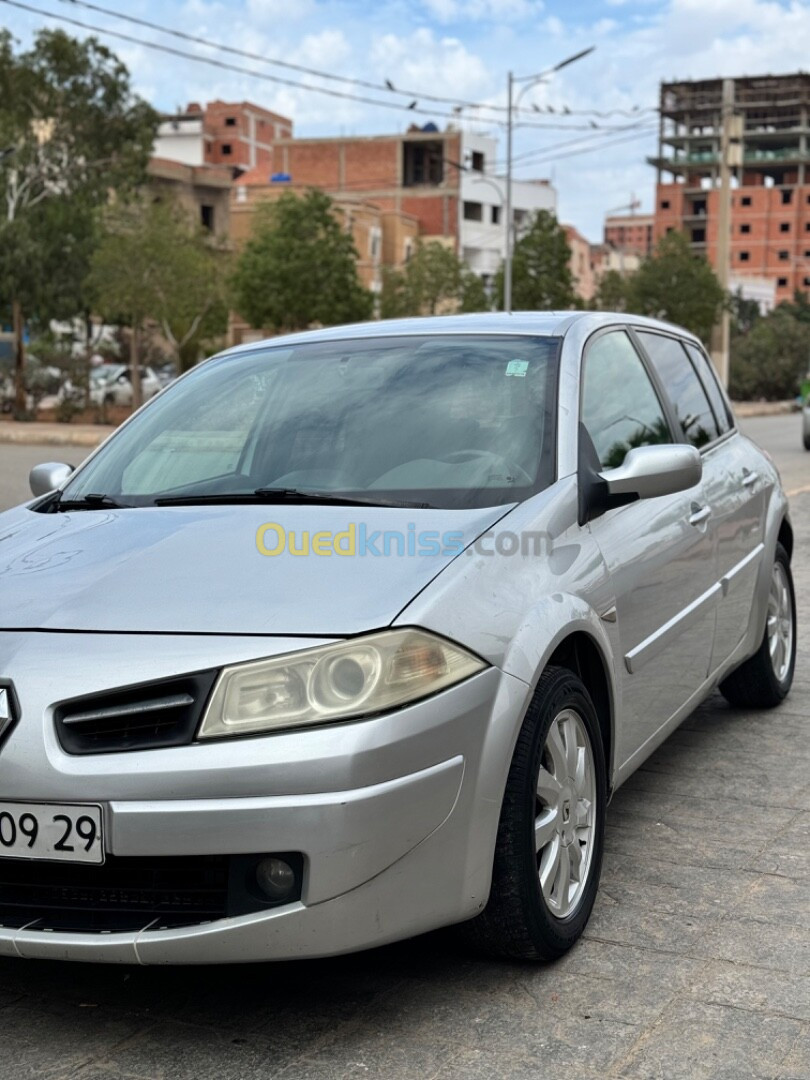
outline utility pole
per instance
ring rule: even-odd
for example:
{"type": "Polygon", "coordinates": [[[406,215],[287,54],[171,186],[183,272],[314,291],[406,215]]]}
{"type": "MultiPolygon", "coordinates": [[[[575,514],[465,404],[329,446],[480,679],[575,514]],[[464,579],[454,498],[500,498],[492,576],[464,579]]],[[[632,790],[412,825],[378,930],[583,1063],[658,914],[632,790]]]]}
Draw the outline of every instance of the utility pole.
{"type": "Polygon", "coordinates": [[[505,228],[504,296],[504,311],[508,313],[512,311],[512,245],[513,235],[512,212],[512,165],[513,143],[513,110],[512,105],[514,78],[510,70],[507,81],[507,146],[506,169],[505,228]]]}
{"type": "MultiPolygon", "coordinates": [[[[717,254],[717,276],[724,293],[728,294],[730,271],[731,185],[731,168],[742,165],[742,118],[734,115],[734,79],[724,79],[722,87],[720,156],[720,179],[717,254]]],[[[728,386],[729,374],[730,313],[724,302],[718,324],[715,328],[712,355],[720,379],[724,386],[728,386]]]]}
{"type": "Polygon", "coordinates": [[[595,50],[595,46],[591,46],[563,60],[552,67],[534,75],[515,77],[512,72],[508,72],[507,87],[507,148],[506,187],[505,257],[504,264],[504,311],[510,313],[512,306],[512,261],[514,242],[514,231],[512,219],[512,167],[513,115],[524,93],[529,89],[565,67],[583,58],[595,50]],[[522,83],[521,89],[513,101],[515,83],[522,83]]]}

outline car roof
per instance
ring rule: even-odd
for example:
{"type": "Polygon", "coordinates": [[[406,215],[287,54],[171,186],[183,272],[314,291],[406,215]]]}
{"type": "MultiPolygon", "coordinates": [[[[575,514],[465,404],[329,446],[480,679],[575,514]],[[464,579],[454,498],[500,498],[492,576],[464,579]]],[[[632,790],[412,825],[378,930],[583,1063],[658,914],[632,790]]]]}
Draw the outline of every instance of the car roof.
{"type": "Polygon", "coordinates": [[[660,320],[625,313],[567,310],[563,311],[494,312],[370,321],[276,336],[235,346],[223,352],[219,356],[249,353],[273,345],[295,345],[309,343],[398,336],[474,333],[552,336],[564,336],[573,325],[585,330],[618,324],[675,332],[686,338],[697,341],[693,334],[681,328],[660,320]]]}

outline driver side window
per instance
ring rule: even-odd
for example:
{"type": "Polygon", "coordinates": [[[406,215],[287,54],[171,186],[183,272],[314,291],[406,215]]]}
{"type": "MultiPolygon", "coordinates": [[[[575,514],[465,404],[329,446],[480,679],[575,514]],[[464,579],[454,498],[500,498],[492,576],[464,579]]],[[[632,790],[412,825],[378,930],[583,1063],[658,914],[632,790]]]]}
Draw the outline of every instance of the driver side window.
{"type": "Polygon", "coordinates": [[[582,388],[582,420],[590,435],[603,468],[612,468],[620,466],[629,450],[639,446],[670,443],[674,441],[657,395],[644,366],[626,331],[617,330],[600,335],[588,347],[585,355],[582,388]]]}

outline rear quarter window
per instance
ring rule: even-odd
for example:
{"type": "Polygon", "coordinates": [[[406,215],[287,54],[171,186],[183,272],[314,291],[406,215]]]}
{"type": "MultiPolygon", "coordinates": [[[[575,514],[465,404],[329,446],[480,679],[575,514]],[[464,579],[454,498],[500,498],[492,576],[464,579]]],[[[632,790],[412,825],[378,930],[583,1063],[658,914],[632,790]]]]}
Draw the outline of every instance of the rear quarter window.
{"type": "Polygon", "coordinates": [[[707,394],[687,353],[679,340],[660,334],[644,331],[636,331],[676,413],[687,441],[699,449],[720,437],[720,430],[707,394]]]}

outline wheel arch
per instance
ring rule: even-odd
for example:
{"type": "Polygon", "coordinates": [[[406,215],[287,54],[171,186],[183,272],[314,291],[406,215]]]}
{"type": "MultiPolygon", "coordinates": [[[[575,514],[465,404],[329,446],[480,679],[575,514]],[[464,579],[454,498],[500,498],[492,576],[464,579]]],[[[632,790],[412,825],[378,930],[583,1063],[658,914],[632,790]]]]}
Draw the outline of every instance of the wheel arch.
{"type": "Polygon", "coordinates": [[[794,538],[793,530],[789,520],[786,515],[781,522],[777,537],[778,541],[785,549],[787,553],[789,562],[791,561],[793,552],[794,538]]]}
{"type": "Polygon", "coordinates": [[[615,742],[615,702],[606,659],[597,641],[585,630],[577,630],[567,636],[557,644],[547,661],[547,666],[557,666],[566,668],[578,676],[588,689],[598,716],[603,745],[609,792],[612,788],[614,746],[615,742]]]}

